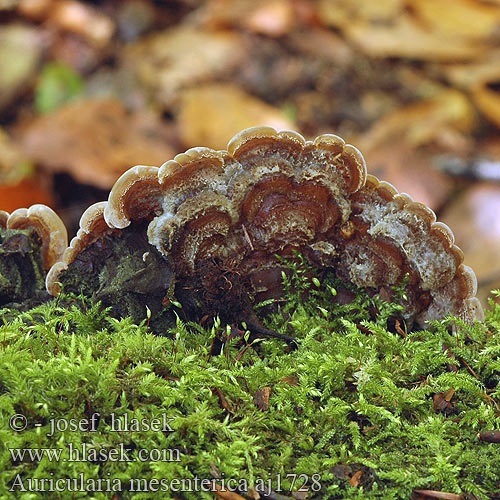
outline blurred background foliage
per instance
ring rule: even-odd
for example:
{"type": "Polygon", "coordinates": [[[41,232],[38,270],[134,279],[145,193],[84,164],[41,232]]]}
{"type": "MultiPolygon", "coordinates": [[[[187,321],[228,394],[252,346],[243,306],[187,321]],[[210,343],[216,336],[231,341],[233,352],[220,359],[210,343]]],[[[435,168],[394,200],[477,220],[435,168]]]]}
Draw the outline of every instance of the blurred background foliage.
{"type": "Polygon", "coordinates": [[[47,203],[61,214],[71,234],[76,232],[79,217],[88,204],[103,200],[119,174],[136,164],[159,165],[185,149],[201,145],[223,149],[230,137],[243,128],[262,124],[298,130],[310,139],[321,133],[336,133],[358,147],[366,157],[369,171],[434,209],[441,220],[449,224],[478,277],[482,301],[500,280],[500,0],[222,0],[0,0],[0,209],[9,211],[36,203],[47,203]]]}

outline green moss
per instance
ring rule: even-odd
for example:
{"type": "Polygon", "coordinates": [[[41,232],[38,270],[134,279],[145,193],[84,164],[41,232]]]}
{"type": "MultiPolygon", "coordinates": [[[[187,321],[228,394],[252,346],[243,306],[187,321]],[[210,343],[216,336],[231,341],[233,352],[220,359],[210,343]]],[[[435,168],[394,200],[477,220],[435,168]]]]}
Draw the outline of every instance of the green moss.
{"type": "MultiPolygon", "coordinates": [[[[221,356],[209,356],[213,337],[227,335],[226,327],[216,321],[208,329],[178,320],[169,337],[152,336],[145,321],[136,326],[130,318],[114,319],[98,304],[82,298],[83,308],[60,306],[71,301],[64,297],[22,314],[0,328],[0,499],[77,498],[110,499],[114,485],[119,488],[117,499],[210,498],[215,496],[192,485],[197,491],[162,491],[161,480],[223,477],[247,481],[250,486],[271,480],[273,489],[287,496],[295,473],[294,491],[307,476],[311,499],[408,499],[416,488],[468,494],[485,500],[500,490],[500,445],[482,442],[477,437],[478,431],[499,428],[500,328],[500,305],[493,305],[484,323],[468,326],[453,317],[432,324],[430,330],[405,333],[387,320],[402,308],[397,303],[389,304],[357,294],[350,304],[335,302],[337,286],[333,277],[311,278],[309,271],[297,265],[289,277],[288,300],[268,320],[267,326],[286,334],[292,332],[299,342],[297,349],[291,351],[279,340],[262,340],[247,349],[239,338],[226,341],[221,356]],[[29,486],[28,479],[81,478],[104,480],[101,491],[91,491],[97,484],[86,483],[87,491],[69,492],[67,483],[60,483],[65,492],[20,491],[29,486]],[[164,413],[173,432],[138,431],[112,432],[112,418],[161,418],[164,413]],[[60,430],[51,435],[51,419],[84,420],[99,413],[97,431],[60,430]],[[14,459],[10,450],[27,448],[61,450],[61,458],[14,459]],[[81,452],[84,444],[103,453],[93,461],[68,461],[70,445],[81,452]],[[27,428],[20,433],[9,430],[9,419],[15,414],[26,415],[27,428]],[[434,408],[433,396],[454,388],[453,398],[440,410],[434,408]],[[255,403],[256,391],[270,386],[269,410],[255,403]],[[110,460],[109,452],[122,447],[122,461],[110,460]],[[130,491],[140,478],[147,492],[130,491]],[[150,452],[162,460],[139,460],[150,452]]],[[[394,291],[404,299],[404,290],[394,291]]]]}

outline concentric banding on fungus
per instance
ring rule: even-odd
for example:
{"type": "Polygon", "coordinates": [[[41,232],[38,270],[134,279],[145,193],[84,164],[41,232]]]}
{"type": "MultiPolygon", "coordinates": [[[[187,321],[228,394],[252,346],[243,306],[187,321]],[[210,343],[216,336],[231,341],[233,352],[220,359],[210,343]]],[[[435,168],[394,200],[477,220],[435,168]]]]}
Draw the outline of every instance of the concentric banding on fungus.
{"type": "Polygon", "coordinates": [[[161,191],[158,179],[158,167],[138,165],[123,173],[112,187],[104,213],[105,220],[110,227],[119,229],[123,229],[129,225],[132,220],[140,220],[146,218],[152,218],[156,212],[161,210],[161,191]]]}
{"type": "Polygon", "coordinates": [[[6,228],[7,220],[9,216],[9,213],[5,211],[1,210],[0,211],[0,227],[5,228],[6,228]]]}
{"type": "MultiPolygon", "coordinates": [[[[370,241],[384,240],[389,241],[400,251],[409,267],[418,273],[420,280],[420,287],[424,290],[438,289],[451,281],[463,259],[463,254],[453,243],[453,237],[451,231],[444,224],[436,222],[436,216],[432,210],[420,203],[414,202],[408,194],[398,194],[394,187],[369,175],[366,185],[357,193],[353,195],[353,222],[366,226],[362,229],[370,236],[370,241]]],[[[373,281],[377,282],[378,278],[373,277],[369,286],[373,286],[373,281]]],[[[362,286],[362,280],[358,280],[358,286],[362,286]]]]}
{"type": "Polygon", "coordinates": [[[11,213],[5,221],[5,215],[1,216],[4,226],[8,229],[33,229],[39,236],[42,244],[41,249],[43,264],[45,269],[47,270],[60,259],[68,244],[66,227],[57,214],[50,207],[40,204],[36,204],[28,208],[20,208],[11,213]]]}
{"type": "MultiPolygon", "coordinates": [[[[174,270],[189,288],[193,272],[203,272],[203,263],[208,259],[231,262],[231,273],[247,274],[256,292],[264,296],[275,293],[280,287],[274,282],[282,277],[275,254],[290,255],[296,250],[303,252],[322,265],[335,268],[339,276],[373,292],[400,283],[407,272],[411,276],[407,317],[414,317],[421,323],[455,313],[467,321],[482,317],[482,309],[475,295],[477,285],[473,271],[463,264],[463,252],[455,245],[451,229],[437,221],[433,211],[405,194],[400,194],[394,186],[368,174],[362,153],[336,135],[326,134],[309,141],[295,131],[277,131],[269,127],[255,127],[240,132],[229,141],[226,152],[201,147],[190,149],[163,164],[160,168],[137,166],[124,173],[112,188],[107,205],[100,208],[108,228],[122,229],[134,222],[149,221],[147,233],[149,243],[171,262],[174,270]]],[[[83,235],[79,232],[78,244],[92,241],[88,234],[102,230],[96,228],[83,235]]],[[[76,243],[68,256],[78,252],[76,243]]]]}
{"type": "Polygon", "coordinates": [[[479,300],[475,296],[477,292],[477,280],[474,272],[468,265],[460,264],[455,275],[451,281],[444,286],[436,290],[431,290],[432,301],[429,307],[416,317],[417,321],[421,324],[434,319],[443,318],[450,314],[454,314],[463,320],[469,322],[473,319],[484,320],[484,312],[479,300]]]}

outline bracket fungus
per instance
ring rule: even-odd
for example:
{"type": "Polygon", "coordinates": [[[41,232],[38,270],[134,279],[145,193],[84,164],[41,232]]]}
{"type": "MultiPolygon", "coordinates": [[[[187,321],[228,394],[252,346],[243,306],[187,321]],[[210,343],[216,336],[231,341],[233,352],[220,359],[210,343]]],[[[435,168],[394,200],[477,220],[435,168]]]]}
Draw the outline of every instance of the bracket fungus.
{"type": "Polygon", "coordinates": [[[16,210],[10,214],[4,211],[0,211],[0,305],[21,302],[27,300],[43,300],[48,298],[44,286],[46,273],[54,264],[60,260],[67,245],[67,233],[64,224],[54,211],[45,205],[38,204],[32,206],[28,209],[22,208],[16,210]]]}
{"type": "MultiPolygon", "coordinates": [[[[335,135],[322,135],[310,142],[294,131],[277,131],[268,127],[255,127],[240,132],[229,141],[227,150],[219,151],[201,147],[190,149],[159,167],[136,166],[124,173],[113,186],[108,201],[93,205],[83,214],[77,236],[46,277],[49,293],[57,294],[60,282],[78,284],[83,278],[87,292],[111,297],[109,278],[115,279],[115,289],[156,298],[153,306],[157,312],[174,296],[193,315],[218,314],[227,322],[257,325],[252,305],[261,300],[278,297],[282,291],[282,257],[292,257],[297,250],[313,265],[335,272],[337,277],[365,290],[369,295],[386,295],[408,275],[404,319],[422,325],[451,313],[469,322],[482,317],[482,308],[476,296],[476,280],[473,271],[463,264],[463,255],[448,227],[438,222],[432,210],[367,173],[362,153],[335,135]],[[119,275],[125,263],[116,253],[126,252],[129,274],[119,275]]],[[[123,301],[116,292],[111,303],[118,308],[123,301]]]]}

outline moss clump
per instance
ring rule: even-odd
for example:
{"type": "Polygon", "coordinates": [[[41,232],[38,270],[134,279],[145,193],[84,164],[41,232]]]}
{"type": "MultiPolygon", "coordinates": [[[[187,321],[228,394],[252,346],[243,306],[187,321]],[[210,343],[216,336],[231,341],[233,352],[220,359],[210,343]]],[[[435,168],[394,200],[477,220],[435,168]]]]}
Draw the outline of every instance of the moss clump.
{"type": "Polygon", "coordinates": [[[432,324],[430,330],[406,332],[403,324],[390,322],[402,306],[357,294],[347,305],[335,300],[335,282],[326,276],[321,283],[298,265],[290,275],[287,301],[269,318],[266,326],[298,338],[298,348],[288,352],[280,340],[265,339],[248,348],[242,338],[216,320],[209,329],[178,320],[169,337],[152,336],[146,322],[136,325],[130,318],[114,319],[99,304],[83,299],[84,308],[62,307],[59,299],[22,314],[0,328],[0,499],[62,498],[129,499],[214,499],[214,494],[203,490],[201,479],[236,480],[240,495],[251,498],[248,488],[270,487],[287,498],[307,479],[308,499],[409,499],[416,488],[468,494],[468,498],[489,499],[500,490],[500,445],[478,441],[477,432],[499,428],[500,306],[494,304],[484,323],[468,326],[453,317],[432,324]],[[165,415],[169,429],[116,431],[116,421],[126,417],[150,422],[165,415]],[[52,422],[82,422],[94,418],[97,430],[59,429],[52,434],[52,422]],[[26,416],[26,429],[16,433],[9,429],[9,419],[17,413],[26,416]],[[214,337],[227,337],[221,356],[209,356],[214,337]],[[22,449],[55,450],[61,457],[42,452],[38,459],[22,449]],[[85,447],[95,451],[83,461],[70,461],[85,447]]]}

